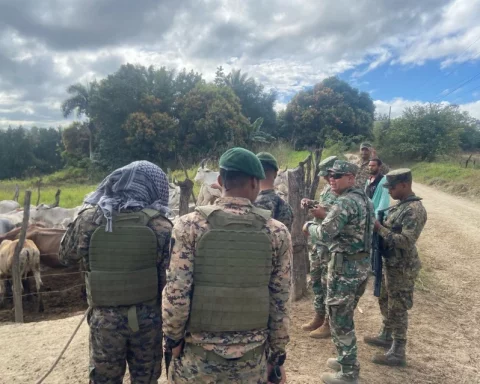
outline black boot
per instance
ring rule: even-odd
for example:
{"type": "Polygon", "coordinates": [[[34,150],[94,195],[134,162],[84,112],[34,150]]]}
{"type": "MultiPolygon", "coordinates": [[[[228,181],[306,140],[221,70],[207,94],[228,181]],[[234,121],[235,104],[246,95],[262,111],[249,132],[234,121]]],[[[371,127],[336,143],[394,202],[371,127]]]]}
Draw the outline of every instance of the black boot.
{"type": "Polygon", "coordinates": [[[382,347],[387,349],[391,347],[392,345],[393,340],[392,335],[392,331],[384,327],[383,325],[382,329],[378,335],[373,337],[371,336],[365,336],[364,338],[364,342],[370,345],[382,347]]]}
{"type": "Polygon", "coordinates": [[[384,354],[378,354],[373,357],[372,362],[376,364],[391,366],[406,366],[406,340],[395,340],[395,338],[389,351],[384,354]]]}

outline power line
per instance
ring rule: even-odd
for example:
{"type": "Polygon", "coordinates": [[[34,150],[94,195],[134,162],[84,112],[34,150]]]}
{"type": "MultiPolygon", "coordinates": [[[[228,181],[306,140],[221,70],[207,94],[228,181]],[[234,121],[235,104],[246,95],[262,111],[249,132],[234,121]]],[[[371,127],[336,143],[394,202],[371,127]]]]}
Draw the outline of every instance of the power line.
{"type": "MultiPolygon", "coordinates": [[[[480,41],[480,35],[476,40],[469,45],[458,57],[459,58],[463,56],[471,47],[479,41],[480,41]]],[[[435,80],[440,76],[437,76],[432,79],[428,80],[419,86],[420,89],[429,83],[433,81],[431,80],[435,80]]],[[[446,79],[449,76],[454,72],[456,71],[452,70],[448,72],[444,75],[446,79]]],[[[473,58],[475,59],[478,55],[477,55],[473,58]]]]}
{"type": "Polygon", "coordinates": [[[436,100],[435,98],[435,102],[442,98],[444,98],[448,96],[472,81],[478,77],[480,77],[480,72],[479,72],[467,80],[462,83],[451,91],[444,95],[440,94],[440,95],[436,100]]]}

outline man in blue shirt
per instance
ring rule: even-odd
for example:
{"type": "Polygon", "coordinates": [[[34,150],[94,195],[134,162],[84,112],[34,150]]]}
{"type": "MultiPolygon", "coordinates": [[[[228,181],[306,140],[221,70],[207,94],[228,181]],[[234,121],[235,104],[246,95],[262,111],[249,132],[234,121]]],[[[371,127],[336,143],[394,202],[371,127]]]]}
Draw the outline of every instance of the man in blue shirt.
{"type": "Polygon", "coordinates": [[[375,211],[375,217],[378,217],[377,214],[379,210],[385,209],[389,207],[390,203],[390,197],[387,188],[383,188],[383,185],[386,181],[386,177],[381,172],[382,160],[376,158],[369,161],[369,170],[370,176],[367,180],[365,186],[365,191],[367,195],[372,201],[375,211]]]}

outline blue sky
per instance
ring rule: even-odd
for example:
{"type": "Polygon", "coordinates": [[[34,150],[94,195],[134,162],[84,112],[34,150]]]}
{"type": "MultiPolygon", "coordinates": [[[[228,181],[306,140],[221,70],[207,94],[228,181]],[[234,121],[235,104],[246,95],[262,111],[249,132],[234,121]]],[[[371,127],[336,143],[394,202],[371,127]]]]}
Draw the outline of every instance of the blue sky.
{"type": "Polygon", "coordinates": [[[406,106],[434,101],[459,104],[462,109],[480,119],[480,0],[307,0],[164,0],[160,1],[144,0],[26,0],[0,1],[0,127],[22,125],[53,126],[70,124],[60,114],[60,104],[67,96],[66,89],[71,84],[79,82],[85,84],[94,79],[98,80],[117,70],[124,63],[160,66],[176,69],[188,68],[201,72],[207,80],[213,80],[217,65],[223,65],[225,72],[239,68],[279,94],[276,110],[281,110],[296,92],[311,86],[329,76],[336,75],[362,90],[370,93],[378,112],[387,113],[391,105],[393,117],[399,116],[406,106]],[[463,82],[478,74],[476,78],[453,93],[449,93],[463,82]]]}

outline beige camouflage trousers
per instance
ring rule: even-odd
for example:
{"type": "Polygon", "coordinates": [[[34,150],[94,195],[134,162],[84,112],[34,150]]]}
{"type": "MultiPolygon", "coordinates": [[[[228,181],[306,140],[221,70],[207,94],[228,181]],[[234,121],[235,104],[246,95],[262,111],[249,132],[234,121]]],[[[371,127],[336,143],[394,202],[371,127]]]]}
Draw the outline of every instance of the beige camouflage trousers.
{"type": "Polygon", "coordinates": [[[173,366],[170,367],[168,381],[171,384],[193,383],[200,384],[218,384],[222,383],[237,384],[267,384],[267,367],[265,354],[261,354],[257,359],[238,362],[225,360],[225,364],[214,361],[210,361],[192,352],[187,343],[180,357],[172,359],[173,366]]]}

